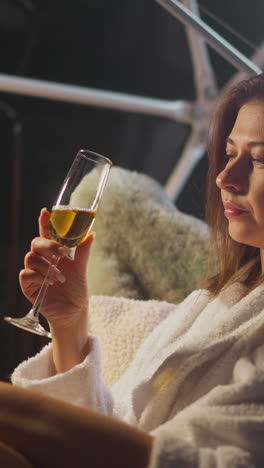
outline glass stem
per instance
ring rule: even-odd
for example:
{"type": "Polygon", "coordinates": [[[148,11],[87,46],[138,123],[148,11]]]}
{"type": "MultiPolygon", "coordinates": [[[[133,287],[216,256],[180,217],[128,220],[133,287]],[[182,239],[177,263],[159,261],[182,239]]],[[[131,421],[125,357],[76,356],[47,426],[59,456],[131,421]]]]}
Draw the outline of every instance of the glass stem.
{"type": "Polygon", "coordinates": [[[34,319],[38,319],[39,317],[40,309],[41,307],[46,294],[46,292],[50,284],[51,275],[52,271],[57,266],[60,259],[60,257],[55,255],[53,255],[52,259],[47,272],[37,296],[32,307],[30,311],[30,313],[34,319]]]}

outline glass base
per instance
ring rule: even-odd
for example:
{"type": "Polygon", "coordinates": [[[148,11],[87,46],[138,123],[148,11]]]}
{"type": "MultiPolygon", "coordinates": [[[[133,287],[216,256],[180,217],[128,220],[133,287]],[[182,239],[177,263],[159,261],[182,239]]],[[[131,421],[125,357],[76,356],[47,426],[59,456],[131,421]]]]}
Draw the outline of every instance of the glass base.
{"type": "Polygon", "coordinates": [[[30,332],[43,336],[50,338],[51,338],[51,333],[43,328],[36,317],[34,317],[31,311],[24,317],[20,318],[4,317],[4,320],[13,325],[30,332]]]}

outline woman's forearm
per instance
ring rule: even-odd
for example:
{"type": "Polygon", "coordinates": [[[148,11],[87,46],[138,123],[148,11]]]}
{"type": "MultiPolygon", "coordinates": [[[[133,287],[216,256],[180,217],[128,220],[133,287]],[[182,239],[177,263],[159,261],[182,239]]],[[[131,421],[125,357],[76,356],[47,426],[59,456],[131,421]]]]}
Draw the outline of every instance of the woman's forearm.
{"type": "Polygon", "coordinates": [[[69,326],[63,328],[58,325],[55,327],[50,324],[50,329],[52,336],[52,348],[54,369],[54,373],[62,373],[67,371],[84,360],[90,350],[89,339],[87,335],[87,321],[86,314],[83,314],[83,320],[69,326]]]}

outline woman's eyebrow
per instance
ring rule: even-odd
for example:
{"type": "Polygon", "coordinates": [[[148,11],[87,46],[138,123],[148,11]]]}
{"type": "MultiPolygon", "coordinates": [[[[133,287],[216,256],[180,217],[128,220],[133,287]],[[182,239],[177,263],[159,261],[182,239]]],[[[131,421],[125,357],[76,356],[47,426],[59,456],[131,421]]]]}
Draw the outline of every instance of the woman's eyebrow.
{"type": "Polygon", "coordinates": [[[226,138],[226,143],[228,143],[234,146],[235,144],[235,142],[229,137],[226,138]]]}
{"type": "MultiPolygon", "coordinates": [[[[260,146],[264,147],[264,141],[251,141],[246,144],[250,147],[259,146],[260,146]]],[[[234,140],[233,140],[229,137],[226,138],[226,143],[230,144],[234,146],[235,146],[235,144],[234,140]]]]}
{"type": "Polygon", "coordinates": [[[251,141],[253,142],[249,142],[248,145],[251,147],[256,146],[260,146],[264,147],[264,141],[251,141]]]}

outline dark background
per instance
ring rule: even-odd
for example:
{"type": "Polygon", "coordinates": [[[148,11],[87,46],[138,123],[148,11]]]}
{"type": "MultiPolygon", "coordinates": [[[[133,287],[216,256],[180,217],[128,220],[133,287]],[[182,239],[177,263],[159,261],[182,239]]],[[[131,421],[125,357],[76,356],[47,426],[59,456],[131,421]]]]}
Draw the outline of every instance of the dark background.
{"type": "MultiPolygon", "coordinates": [[[[0,92],[1,182],[1,221],[0,360],[0,378],[5,381],[19,361],[33,354],[46,343],[45,339],[12,327],[1,320],[4,315],[24,315],[30,306],[20,293],[17,277],[32,238],[37,234],[37,218],[41,207],[50,206],[65,172],[73,156],[80,147],[88,148],[110,157],[116,165],[148,174],[163,184],[174,166],[190,131],[188,127],[165,119],[14,95],[0,92]]],[[[195,99],[191,61],[184,28],[181,24],[153,0],[44,0],[0,0],[0,72],[5,73],[166,99],[195,99]]],[[[248,56],[253,55],[254,49],[218,24],[204,9],[208,9],[257,46],[262,40],[264,5],[262,0],[255,0],[249,4],[248,0],[204,0],[200,3],[203,19],[248,56]]],[[[206,157],[196,166],[176,204],[181,210],[203,218],[206,165],[206,157]]],[[[214,52],[209,51],[220,88],[236,70],[214,52]]]]}

